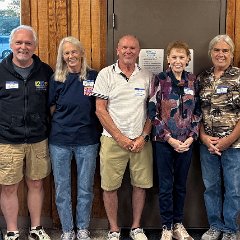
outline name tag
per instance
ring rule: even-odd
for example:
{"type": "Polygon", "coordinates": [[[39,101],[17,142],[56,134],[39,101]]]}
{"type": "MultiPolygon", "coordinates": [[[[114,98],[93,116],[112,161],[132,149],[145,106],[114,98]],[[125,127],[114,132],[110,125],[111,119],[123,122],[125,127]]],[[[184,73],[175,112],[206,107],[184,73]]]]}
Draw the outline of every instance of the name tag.
{"type": "Polygon", "coordinates": [[[94,80],[84,80],[83,82],[83,86],[90,87],[90,86],[93,87],[94,85],[94,80]]]}
{"type": "Polygon", "coordinates": [[[189,95],[193,95],[194,94],[192,89],[185,87],[184,89],[184,93],[189,95]]]}
{"type": "Polygon", "coordinates": [[[19,85],[17,81],[6,81],[6,86],[5,84],[6,88],[7,89],[18,89],[19,87],[19,85]]]}
{"type": "Polygon", "coordinates": [[[135,91],[135,96],[144,96],[145,94],[145,89],[143,88],[136,88],[134,89],[135,91]]]}
{"type": "Polygon", "coordinates": [[[218,86],[216,90],[217,94],[223,94],[227,93],[228,87],[223,86],[219,86],[219,88],[218,86]]]}

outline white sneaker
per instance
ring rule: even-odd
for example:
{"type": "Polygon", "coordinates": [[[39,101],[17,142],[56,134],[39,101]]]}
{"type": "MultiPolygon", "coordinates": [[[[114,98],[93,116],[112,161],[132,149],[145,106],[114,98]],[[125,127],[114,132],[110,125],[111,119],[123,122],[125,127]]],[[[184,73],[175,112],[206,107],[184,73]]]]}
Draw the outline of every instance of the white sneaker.
{"type": "Polygon", "coordinates": [[[9,232],[4,236],[4,240],[19,240],[19,233],[13,232],[9,232]]]}
{"type": "Polygon", "coordinates": [[[78,229],[77,234],[77,239],[80,240],[90,240],[91,239],[90,236],[90,232],[86,229],[78,229]]]}
{"type": "Polygon", "coordinates": [[[63,232],[63,234],[61,236],[61,240],[75,240],[76,235],[75,234],[74,230],[67,232],[63,232]]]}
{"type": "Polygon", "coordinates": [[[130,237],[134,240],[146,240],[148,239],[145,234],[142,228],[137,228],[133,230],[131,228],[130,233],[130,237]]]}
{"type": "Polygon", "coordinates": [[[237,234],[233,233],[223,233],[223,235],[222,240],[237,240],[237,234]]]}
{"type": "Polygon", "coordinates": [[[45,231],[42,226],[38,226],[38,227],[35,228],[37,229],[30,230],[28,238],[30,240],[51,240],[49,236],[45,231]]]}
{"type": "Polygon", "coordinates": [[[168,230],[166,226],[163,226],[161,238],[160,240],[172,240],[173,234],[172,228],[171,230],[168,230]]]}
{"type": "Polygon", "coordinates": [[[175,225],[174,223],[173,232],[173,238],[180,240],[194,240],[188,233],[186,229],[185,228],[182,223],[176,223],[175,225]]]}
{"type": "Polygon", "coordinates": [[[219,239],[220,235],[221,235],[221,231],[210,227],[210,229],[208,230],[202,235],[201,240],[215,240],[219,239]]]}
{"type": "Polygon", "coordinates": [[[120,232],[110,232],[109,230],[107,238],[109,240],[119,240],[120,238],[120,232]]]}

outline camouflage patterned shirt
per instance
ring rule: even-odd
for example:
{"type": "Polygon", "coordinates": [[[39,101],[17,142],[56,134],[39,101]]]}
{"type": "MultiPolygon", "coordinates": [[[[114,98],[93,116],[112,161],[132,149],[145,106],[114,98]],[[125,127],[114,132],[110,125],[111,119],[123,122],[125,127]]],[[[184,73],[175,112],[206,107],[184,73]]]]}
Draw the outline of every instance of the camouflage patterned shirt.
{"type": "MultiPolygon", "coordinates": [[[[205,132],[209,135],[217,137],[224,137],[230,134],[240,119],[240,69],[235,67],[230,66],[219,79],[216,79],[213,72],[214,68],[212,68],[200,74],[198,77],[200,84],[200,92],[201,106],[203,117],[203,123],[205,132]]],[[[240,148],[240,138],[230,147],[236,148],[240,148]]]]}

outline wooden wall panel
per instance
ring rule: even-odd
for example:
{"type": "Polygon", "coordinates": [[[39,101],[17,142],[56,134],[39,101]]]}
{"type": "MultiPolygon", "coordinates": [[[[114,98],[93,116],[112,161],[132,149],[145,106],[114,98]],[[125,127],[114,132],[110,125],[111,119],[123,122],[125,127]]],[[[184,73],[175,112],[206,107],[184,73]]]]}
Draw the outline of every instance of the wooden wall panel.
{"type": "Polygon", "coordinates": [[[25,1],[21,1],[21,9],[20,22],[26,24],[26,25],[30,25],[31,21],[31,11],[30,0],[23,0],[25,1]]]}
{"type": "Polygon", "coordinates": [[[48,177],[44,179],[44,184],[43,182],[44,190],[44,199],[43,206],[44,206],[42,210],[42,216],[44,217],[48,217],[52,218],[52,203],[51,205],[52,199],[52,177],[50,174],[48,177]]]}
{"type": "Polygon", "coordinates": [[[234,38],[235,44],[235,48],[236,46],[235,53],[235,65],[239,67],[240,67],[240,13],[239,15],[240,11],[240,1],[238,1],[240,0],[236,1],[236,7],[235,24],[236,22],[235,29],[235,40],[234,38]]]}
{"type": "Polygon", "coordinates": [[[83,11],[80,8],[79,4],[79,0],[74,0],[70,1],[70,15],[70,35],[75,37],[79,39],[80,37],[80,11],[83,11]]]}
{"type": "Polygon", "coordinates": [[[37,2],[39,5],[39,2],[41,2],[41,5],[38,9],[37,15],[38,25],[38,36],[39,40],[38,49],[38,55],[41,59],[41,60],[45,62],[49,62],[49,33],[48,26],[49,28],[48,11],[48,0],[40,0],[42,1],[34,1],[37,2]]]}
{"type": "Polygon", "coordinates": [[[37,31],[39,39],[39,46],[36,52],[44,61],[48,63],[55,69],[55,65],[58,45],[62,38],[71,35],[78,38],[83,44],[86,50],[86,54],[89,65],[98,70],[105,66],[106,62],[106,41],[107,23],[106,25],[107,17],[107,0],[43,0],[39,1],[31,0],[21,0],[21,7],[22,11],[21,20],[22,24],[30,25],[37,31]]]}
{"type": "Polygon", "coordinates": [[[234,34],[235,30],[234,32],[235,24],[235,17],[236,1],[234,0],[228,0],[227,7],[226,25],[226,32],[233,40],[234,38],[234,34]]]}
{"type": "Polygon", "coordinates": [[[105,9],[107,9],[107,1],[92,0],[91,13],[91,22],[93,22],[92,27],[92,66],[97,69],[99,69],[105,64],[104,60],[106,59],[106,37],[105,33],[107,32],[106,25],[107,19],[107,15],[105,9]]]}
{"type": "Polygon", "coordinates": [[[68,32],[68,1],[66,0],[58,0],[60,1],[55,1],[56,7],[55,11],[56,17],[56,32],[55,32],[57,39],[56,38],[57,43],[57,47],[60,41],[63,37],[67,36],[68,32]]]}
{"type": "MultiPolygon", "coordinates": [[[[30,1],[30,6],[31,10],[30,19],[31,20],[30,24],[38,34],[38,38],[40,37],[38,31],[38,5],[39,1],[31,0],[30,1]]],[[[39,52],[37,47],[36,53],[38,56],[39,52]]]]}
{"type": "Polygon", "coordinates": [[[57,26],[56,22],[57,20],[56,11],[56,7],[55,0],[48,0],[48,22],[49,40],[48,45],[49,43],[49,60],[48,62],[52,67],[55,66],[57,50],[57,33],[56,35],[57,30],[57,26]]]}
{"type": "MultiPolygon", "coordinates": [[[[91,24],[92,26],[91,19],[91,1],[87,0],[80,0],[80,6],[79,4],[80,14],[80,20],[78,24],[80,32],[80,40],[82,43],[85,49],[86,56],[88,60],[88,64],[91,65],[92,56],[91,55],[92,49],[91,43],[92,39],[91,24]]],[[[71,21],[74,21],[74,19],[71,19],[71,21]]]]}
{"type": "Polygon", "coordinates": [[[238,0],[228,0],[227,3],[227,13],[226,28],[226,32],[233,40],[235,44],[234,63],[234,65],[240,67],[240,14],[239,16],[240,8],[240,1],[238,0]]]}
{"type": "Polygon", "coordinates": [[[21,181],[19,185],[18,194],[20,200],[19,203],[19,215],[22,216],[28,216],[27,199],[27,187],[25,182],[23,181],[21,181]]]}

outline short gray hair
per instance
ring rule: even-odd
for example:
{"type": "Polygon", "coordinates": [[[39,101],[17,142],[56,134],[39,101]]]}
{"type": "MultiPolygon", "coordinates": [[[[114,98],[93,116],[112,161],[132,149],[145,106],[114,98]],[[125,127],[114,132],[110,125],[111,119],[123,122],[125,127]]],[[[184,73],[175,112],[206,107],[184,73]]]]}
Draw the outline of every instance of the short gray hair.
{"type": "Polygon", "coordinates": [[[210,41],[208,51],[208,55],[211,56],[211,51],[214,47],[214,45],[218,43],[218,42],[222,40],[223,41],[227,43],[230,47],[230,51],[233,57],[234,53],[235,46],[233,40],[227,35],[218,35],[216,36],[210,41]]]}
{"type": "Polygon", "coordinates": [[[32,32],[33,36],[33,39],[36,46],[37,46],[38,42],[38,40],[37,35],[35,31],[31,26],[25,25],[21,25],[15,28],[11,31],[9,41],[11,45],[14,36],[17,31],[22,30],[27,30],[31,32],[32,32]]]}

